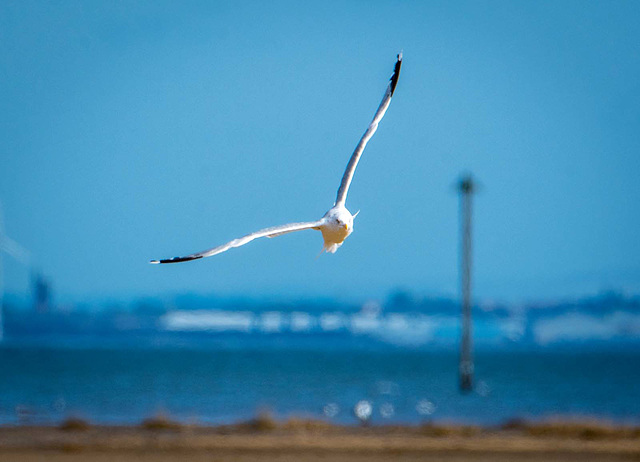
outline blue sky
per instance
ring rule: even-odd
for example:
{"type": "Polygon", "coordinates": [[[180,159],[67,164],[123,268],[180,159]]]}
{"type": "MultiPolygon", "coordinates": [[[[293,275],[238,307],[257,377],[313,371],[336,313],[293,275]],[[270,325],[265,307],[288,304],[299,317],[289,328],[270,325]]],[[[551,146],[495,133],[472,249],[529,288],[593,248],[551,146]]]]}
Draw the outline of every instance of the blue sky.
{"type": "MultiPolygon", "coordinates": [[[[456,296],[458,284],[458,200],[451,186],[462,172],[472,172],[482,184],[475,211],[475,294],[485,300],[540,300],[614,289],[640,293],[640,31],[638,2],[223,2],[4,2],[0,4],[0,192],[7,233],[31,250],[36,266],[52,279],[58,298],[155,295],[190,292],[279,296],[380,297],[399,287],[426,294],[456,296]],[[147,260],[200,251],[263,227],[318,218],[332,205],[344,166],[379,103],[399,50],[404,50],[404,65],[394,100],[359,165],[346,205],[353,212],[360,210],[354,232],[336,254],[316,257],[323,245],[319,233],[311,231],[255,242],[209,259],[184,264],[153,266],[147,260]]],[[[6,257],[5,282],[10,293],[27,289],[27,271],[6,257]]]]}

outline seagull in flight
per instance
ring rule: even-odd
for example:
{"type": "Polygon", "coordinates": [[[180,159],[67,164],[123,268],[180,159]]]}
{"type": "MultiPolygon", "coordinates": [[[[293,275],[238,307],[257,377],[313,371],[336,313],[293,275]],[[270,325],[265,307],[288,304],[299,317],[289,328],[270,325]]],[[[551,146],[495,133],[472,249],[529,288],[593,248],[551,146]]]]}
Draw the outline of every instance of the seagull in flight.
{"type": "Polygon", "coordinates": [[[345,206],[346,198],[357,165],[366,145],[376,131],[389,106],[397,84],[402,62],[402,53],[398,53],[393,73],[383,98],[377,110],[373,119],[358,144],[350,159],[342,178],[335,203],[319,221],[292,223],[260,230],[213,248],[185,256],[159,260],[150,260],[151,264],[177,263],[199,259],[219,254],[232,248],[241,246],[261,237],[271,238],[293,232],[309,229],[319,230],[322,234],[324,245],[322,250],[334,254],[353,230],[353,222],[358,213],[352,215],[345,206]]]}

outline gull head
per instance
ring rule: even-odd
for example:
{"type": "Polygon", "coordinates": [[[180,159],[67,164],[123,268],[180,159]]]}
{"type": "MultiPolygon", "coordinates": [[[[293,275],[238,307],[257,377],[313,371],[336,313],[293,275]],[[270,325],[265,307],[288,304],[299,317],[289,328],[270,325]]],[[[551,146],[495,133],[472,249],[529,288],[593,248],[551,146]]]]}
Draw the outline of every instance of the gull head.
{"type": "Polygon", "coordinates": [[[342,205],[338,205],[329,210],[322,219],[323,223],[319,228],[322,233],[324,241],[324,245],[323,250],[329,253],[334,253],[341,246],[344,241],[352,232],[354,219],[359,212],[353,215],[342,205]]]}

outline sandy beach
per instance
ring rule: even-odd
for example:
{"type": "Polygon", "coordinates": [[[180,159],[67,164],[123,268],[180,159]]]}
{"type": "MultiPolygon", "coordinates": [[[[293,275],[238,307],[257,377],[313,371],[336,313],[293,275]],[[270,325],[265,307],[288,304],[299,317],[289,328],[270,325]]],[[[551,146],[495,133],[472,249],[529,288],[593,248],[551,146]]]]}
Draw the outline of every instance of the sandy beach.
{"type": "Polygon", "coordinates": [[[176,460],[203,461],[310,461],[452,461],[635,461],[640,460],[640,431],[636,428],[615,428],[604,425],[579,425],[569,424],[489,428],[445,426],[402,427],[344,427],[315,422],[296,421],[279,424],[268,421],[256,421],[232,426],[210,427],[177,425],[167,421],[152,421],[136,426],[125,427],[91,426],[76,421],[57,427],[35,427],[21,426],[0,428],[0,462],[8,461],[172,461],[176,460]]]}

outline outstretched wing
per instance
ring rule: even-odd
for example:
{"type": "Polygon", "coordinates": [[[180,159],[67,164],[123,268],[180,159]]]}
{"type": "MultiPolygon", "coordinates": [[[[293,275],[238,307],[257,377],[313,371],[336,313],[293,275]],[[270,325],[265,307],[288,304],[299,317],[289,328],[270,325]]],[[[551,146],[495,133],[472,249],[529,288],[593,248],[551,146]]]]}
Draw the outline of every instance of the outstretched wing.
{"type": "Polygon", "coordinates": [[[367,143],[374,134],[389,105],[397,84],[403,56],[401,51],[398,55],[393,74],[384,96],[372,121],[361,139],[352,155],[345,171],[338,191],[335,205],[344,205],[349,187],[353,177],[358,162],[367,143]]]}
{"type": "Polygon", "coordinates": [[[227,243],[204,251],[181,257],[176,257],[168,259],[158,260],[150,260],[151,264],[175,263],[194,260],[215,255],[226,251],[231,248],[241,246],[255,239],[262,237],[266,237],[270,238],[297,231],[308,229],[316,229],[322,224],[322,220],[314,222],[308,222],[294,223],[263,229],[258,231],[233,240],[227,243]]]}

